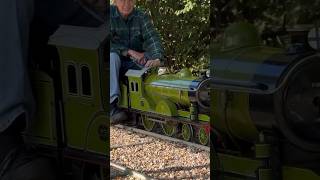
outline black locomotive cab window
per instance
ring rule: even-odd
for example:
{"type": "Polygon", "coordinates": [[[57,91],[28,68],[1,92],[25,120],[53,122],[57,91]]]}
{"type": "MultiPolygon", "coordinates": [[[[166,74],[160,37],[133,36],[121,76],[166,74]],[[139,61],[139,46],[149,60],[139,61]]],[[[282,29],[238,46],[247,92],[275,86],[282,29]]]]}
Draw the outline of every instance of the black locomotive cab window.
{"type": "Polygon", "coordinates": [[[134,83],[133,82],[129,83],[131,84],[131,91],[134,91],[134,83]]]}
{"type": "Polygon", "coordinates": [[[77,94],[78,92],[77,85],[76,70],[75,66],[73,65],[69,65],[67,66],[68,82],[68,92],[70,93],[77,94]]]}
{"type": "Polygon", "coordinates": [[[138,93],[138,83],[135,83],[135,84],[136,89],[135,89],[138,93]]]}
{"type": "Polygon", "coordinates": [[[81,68],[81,72],[82,88],[82,94],[87,96],[91,96],[91,80],[90,71],[88,67],[89,66],[82,66],[81,68]]]}

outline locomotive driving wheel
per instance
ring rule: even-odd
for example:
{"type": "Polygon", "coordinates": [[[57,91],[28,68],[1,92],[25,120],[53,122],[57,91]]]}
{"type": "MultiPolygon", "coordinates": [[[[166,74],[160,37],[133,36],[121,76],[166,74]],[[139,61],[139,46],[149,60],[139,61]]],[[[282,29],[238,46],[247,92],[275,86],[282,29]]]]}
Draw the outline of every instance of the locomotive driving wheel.
{"type": "Polygon", "coordinates": [[[163,122],[165,123],[161,123],[162,130],[164,134],[170,137],[174,136],[176,134],[177,130],[177,124],[170,122],[163,122]]]}
{"type": "Polygon", "coordinates": [[[193,136],[193,129],[191,125],[187,124],[183,124],[181,128],[182,134],[183,139],[186,141],[190,141],[193,136]]]}
{"type": "Polygon", "coordinates": [[[153,130],[155,126],[155,122],[151,120],[150,120],[148,116],[144,115],[145,116],[141,116],[141,121],[143,126],[145,130],[150,131],[152,131],[153,130]]]}
{"type": "Polygon", "coordinates": [[[201,142],[199,143],[203,145],[207,145],[209,141],[209,134],[207,134],[206,129],[204,127],[200,127],[198,130],[198,141],[201,142]]]}

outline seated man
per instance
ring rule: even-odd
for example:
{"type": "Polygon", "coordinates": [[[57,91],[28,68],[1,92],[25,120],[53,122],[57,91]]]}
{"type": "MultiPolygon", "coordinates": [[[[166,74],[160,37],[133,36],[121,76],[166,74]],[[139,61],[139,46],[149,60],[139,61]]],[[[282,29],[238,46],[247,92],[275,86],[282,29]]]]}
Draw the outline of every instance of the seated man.
{"type": "Polygon", "coordinates": [[[125,74],[128,69],[139,69],[142,67],[156,67],[162,65],[163,51],[160,38],[147,14],[135,8],[135,0],[114,0],[110,8],[111,24],[111,39],[110,62],[110,105],[111,109],[110,113],[111,117],[111,124],[115,124],[120,122],[126,120],[127,116],[124,112],[119,110],[117,106],[120,96],[119,78],[125,74]]]}

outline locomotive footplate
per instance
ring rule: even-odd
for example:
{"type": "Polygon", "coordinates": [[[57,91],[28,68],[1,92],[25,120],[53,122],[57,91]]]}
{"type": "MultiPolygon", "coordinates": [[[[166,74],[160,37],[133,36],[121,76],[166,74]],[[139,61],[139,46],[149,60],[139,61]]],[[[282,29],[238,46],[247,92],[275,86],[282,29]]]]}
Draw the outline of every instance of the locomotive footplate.
{"type": "Polygon", "coordinates": [[[185,123],[195,126],[202,127],[206,126],[210,126],[210,124],[209,122],[205,122],[196,120],[197,121],[191,121],[190,119],[182,117],[171,117],[163,115],[158,114],[156,113],[148,112],[132,109],[129,110],[125,109],[126,111],[130,113],[134,113],[142,115],[145,115],[152,119],[153,121],[161,123],[168,122],[185,123]]]}

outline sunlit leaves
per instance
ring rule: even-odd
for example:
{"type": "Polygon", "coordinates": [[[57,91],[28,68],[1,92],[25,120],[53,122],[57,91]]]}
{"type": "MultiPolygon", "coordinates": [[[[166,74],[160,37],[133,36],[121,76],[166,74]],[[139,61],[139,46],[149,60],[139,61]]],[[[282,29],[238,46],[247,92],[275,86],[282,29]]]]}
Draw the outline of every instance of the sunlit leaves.
{"type": "Polygon", "coordinates": [[[162,37],[162,41],[164,46],[168,62],[167,65],[173,70],[181,69],[183,67],[188,67],[197,69],[204,67],[208,59],[208,49],[210,40],[209,35],[209,18],[210,0],[182,0],[178,1],[174,0],[153,0],[145,1],[137,1],[137,6],[149,10],[155,25],[159,31],[162,37]]]}

